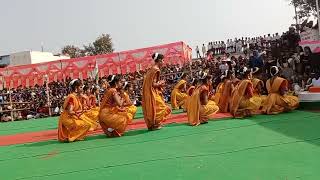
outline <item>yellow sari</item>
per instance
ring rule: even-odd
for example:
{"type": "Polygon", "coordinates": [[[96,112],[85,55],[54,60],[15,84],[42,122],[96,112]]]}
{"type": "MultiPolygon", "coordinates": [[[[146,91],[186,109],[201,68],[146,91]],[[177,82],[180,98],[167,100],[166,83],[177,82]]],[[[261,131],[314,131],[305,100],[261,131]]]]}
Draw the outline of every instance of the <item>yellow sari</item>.
{"type": "Polygon", "coordinates": [[[160,69],[154,66],[150,69],[149,69],[144,78],[143,86],[142,91],[142,107],[145,121],[147,126],[149,130],[160,127],[162,122],[164,122],[167,117],[171,114],[171,109],[166,105],[164,100],[162,94],[161,90],[153,87],[153,83],[155,79],[159,81],[160,75],[160,69]]]}
{"type": "Polygon", "coordinates": [[[95,111],[98,109],[92,109],[90,105],[90,98],[86,95],[82,95],[81,98],[81,103],[83,104],[84,114],[87,118],[82,119],[91,125],[90,131],[93,131],[97,129],[98,127],[98,117],[99,111],[95,111]]]}
{"type": "Polygon", "coordinates": [[[99,116],[99,121],[102,128],[106,135],[110,137],[119,137],[123,135],[125,131],[128,124],[129,119],[130,121],[130,116],[125,109],[123,109],[115,104],[114,97],[115,94],[119,92],[114,88],[110,88],[105,92],[102,103],[101,104],[99,116]]]}
{"type": "Polygon", "coordinates": [[[255,78],[253,80],[252,78],[253,90],[254,88],[253,97],[252,96],[251,101],[255,102],[255,105],[256,103],[258,107],[259,105],[259,109],[261,108],[265,101],[267,97],[268,96],[262,95],[260,93],[260,89],[259,91],[258,86],[260,83],[263,88],[264,86],[264,84],[262,80],[255,78]]]}
{"type": "Polygon", "coordinates": [[[286,95],[281,95],[280,92],[281,88],[287,89],[288,87],[288,81],[285,79],[278,77],[277,76],[271,84],[271,79],[268,80],[266,84],[267,89],[269,94],[266,99],[264,104],[263,105],[262,112],[268,114],[278,114],[282,112],[294,110],[294,109],[298,108],[299,104],[299,100],[296,96],[286,95]]]}
{"type": "Polygon", "coordinates": [[[128,106],[125,107],[125,108],[128,113],[129,117],[130,117],[128,122],[129,124],[133,122],[132,121],[134,118],[137,111],[137,107],[136,106],[132,104],[132,103],[128,94],[129,93],[124,92],[123,97],[122,97],[124,101],[125,104],[131,104],[133,105],[128,106]]]}
{"type": "Polygon", "coordinates": [[[82,106],[76,94],[69,94],[67,98],[65,100],[63,106],[63,111],[59,118],[58,131],[58,140],[61,142],[72,142],[78,140],[84,140],[85,137],[91,126],[91,125],[82,119],[86,118],[83,114],[79,116],[75,115],[72,115],[68,113],[67,109],[70,103],[73,105],[73,112],[82,111],[82,106]]]}
{"type": "Polygon", "coordinates": [[[207,104],[202,106],[200,98],[202,93],[207,93],[209,96],[209,88],[204,85],[202,85],[195,89],[192,95],[188,100],[187,111],[188,121],[191,126],[198,126],[199,124],[207,122],[210,117],[211,116],[219,111],[219,107],[216,105],[214,101],[209,100],[207,104]]]}
{"type": "Polygon", "coordinates": [[[253,95],[253,85],[251,81],[247,79],[240,81],[238,85],[235,88],[232,93],[232,98],[230,104],[230,110],[231,114],[235,117],[241,118],[246,116],[250,116],[251,115],[253,111],[255,111],[259,109],[259,104],[256,104],[251,98],[253,95]]]}
{"type": "Polygon", "coordinates": [[[98,119],[100,108],[100,107],[96,105],[97,100],[95,95],[91,94],[93,95],[90,95],[89,99],[91,110],[93,114],[94,117],[93,118],[96,122],[100,121],[98,119]]]}
{"type": "Polygon", "coordinates": [[[187,82],[184,80],[180,80],[175,86],[171,94],[171,101],[172,109],[179,109],[179,107],[183,106],[185,103],[186,97],[187,99],[187,94],[182,92],[181,91],[181,87],[185,86],[187,82]]]}
{"type": "Polygon", "coordinates": [[[186,97],[185,103],[183,107],[185,112],[187,111],[188,102],[193,93],[193,91],[194,91],[196,87],[194,86],[190,86],[192,87],[189,87],[186,93],[187,95],[187,99],[186,97]]]}
{"type": "Polygon", "coordinates": [[[216,91],[217,91],[216,95],[215,96],[215,103],[219,106],[220,112],[225,113],[229,112],[229,108],[230,100],[232,88],[232,83],[229,79],[228,81],[223,82],[219,84],[216,91]]]}

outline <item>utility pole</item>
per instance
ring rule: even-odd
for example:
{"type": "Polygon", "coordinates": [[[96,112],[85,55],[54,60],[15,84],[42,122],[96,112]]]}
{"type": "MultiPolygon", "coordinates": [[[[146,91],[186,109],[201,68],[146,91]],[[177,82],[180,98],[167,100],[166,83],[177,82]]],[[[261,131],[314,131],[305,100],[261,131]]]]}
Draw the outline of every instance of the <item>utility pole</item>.
{"type": "Polygon", "coordinates": [[[319,6],[319,0],[316,0],[317,16],[318,20],[318,26],[319,36],[320,34],[320,19],[319,6]]]}
{"type": "Polygon", "coordinates": [[[41,52],[44,52],[44,44],[45,43],[41,42],[41,52]]]}
{"type": "Polygon", "coordinates": [[[295,16],[296,24],[296,28],[299,33],[299,30],[298,27],[299,29],[298,25],[299,25],[297,11],[297,6],[295,2],[294,4],[295,16]]]}

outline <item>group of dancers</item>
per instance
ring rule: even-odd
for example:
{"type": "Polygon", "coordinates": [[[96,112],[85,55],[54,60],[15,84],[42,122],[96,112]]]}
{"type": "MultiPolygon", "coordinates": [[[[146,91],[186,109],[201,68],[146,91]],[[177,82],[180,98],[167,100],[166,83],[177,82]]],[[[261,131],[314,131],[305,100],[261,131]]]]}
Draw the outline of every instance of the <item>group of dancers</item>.
{"type": "MultiPolygon", "coordinates": [[[[214,91],[212,87],[212,81],[213,77],[206,70],[199,72],[196,78],[189,83],[187,74],[183,74],[180,81],[176,84],[171,94],[171,105],[172,109],[182,109],[187,112],[188,122],[191,126],[197,126],[201,124],[206,124],[211,117],[218,112],[226,113],[230,113],[236,118],[249,117],[256,114],[276,114],[293,110],[298,107],[299,103],[298,98],[287,94],[288,88],[288,81],[278,76],[279,72],[278,67],[274,66],[270,70],[271,78],[265,83],[259,79],[261,72],[258,68],[253,69],[249,69],[245,67],[240,70],[241,77],[236,77],[234,72],[229,70],[224,73],[221,78],[222,80],[214,91]],[[266,87],[268,94],[262,96],[262,89],[266,87]]],[[[136,113],[137,109],[130,100],[128,93],[128,82],[123,83],[119,76],[114,75],[108,77],[109,86],[104,95],[100,107],[96,106],[96,96],[99,90],[95,87],[91,88],[82,85],[81,81],[77,79],[70,82],[70,86],[72,91],[65,100],[63,107],[63,111],[59,119],[58,136],[58,140],[62,142],[72,142],[84,139],[88,132],[96,130],[100,125],[104,133],[109,137],[121,137],[125,132],[126,128],[132,121],[136,113]]],[[[149,131],[161,129],[163,123],[171,114],[172,110],[164,101],[163,90],[166,86],[166,82],[160,78],[164,57],[162,54],[156,53],[151,56],[155,63],[145,74],[142,90],[142,108],[145,122],[149,131]]]]}

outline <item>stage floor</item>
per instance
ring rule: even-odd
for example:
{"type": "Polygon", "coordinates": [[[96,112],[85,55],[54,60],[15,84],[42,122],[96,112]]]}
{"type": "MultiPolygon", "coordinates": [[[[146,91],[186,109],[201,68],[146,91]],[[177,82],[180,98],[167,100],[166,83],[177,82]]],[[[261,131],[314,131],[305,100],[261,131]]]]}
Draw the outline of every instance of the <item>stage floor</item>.
{"type": "MultiPolygon", "coordinates": [[[[54,140],[5,146],[0,146],[0,179],[8,180],[19,179],[44,179],[48,180],[65,179],[76,179],[80,180],[97,179],[150,179],[154,180],[167,179],[213,179],[258,180],[282,179],[286,180],[297,179],[319,179],[320,155],[320,113],[299,111],[273,116],[258,115],[249,119],[237,120],[229,118],[217,119],[199,127],[191,127],[184,124],[185,118],[180,111],[176,111],[177,123],[172,123],[159,131],[149,132],[145,129],[130,130],[124,137],[111,139],[99,134],[88,137],[85,141],[73,143],[60,143],[54,140]]],[[[43,119],[0,124],[0,137],[17,135],[24,133],[55,130],[57,125],[57,118],[43,119]]]]}

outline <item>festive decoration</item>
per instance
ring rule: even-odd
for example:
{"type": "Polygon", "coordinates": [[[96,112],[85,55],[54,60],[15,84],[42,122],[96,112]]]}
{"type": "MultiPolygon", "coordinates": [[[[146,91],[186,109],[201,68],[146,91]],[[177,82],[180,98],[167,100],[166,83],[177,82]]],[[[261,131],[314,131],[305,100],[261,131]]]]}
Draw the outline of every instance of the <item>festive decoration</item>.
{"type": "Polygon", "coordinates": [[[162,53],[165,57],[164,62],[168,64],[182,64],[191,61],[192,55],[191,57],[192,49],[183,42],[177,42],[169,44],[146,48],[127,51],[116,53],[78,58],[48,62],[44,63],[10,67],[0,69],[0,74],[3,78],[0,79],[0,83],[7,87],[15,88],[20,85],[25,86],[43,85],[44,81],[44,76],[47,75],[49,82],[56,81],[63,81],[66,77],[86,79],[90,76],[95,68],[98,68],[106,76],[112,74],[122,73],[123,74],[131,72],[131,73],[149,68],[153,62],[151,56],[154,52],[162,53]]]}

